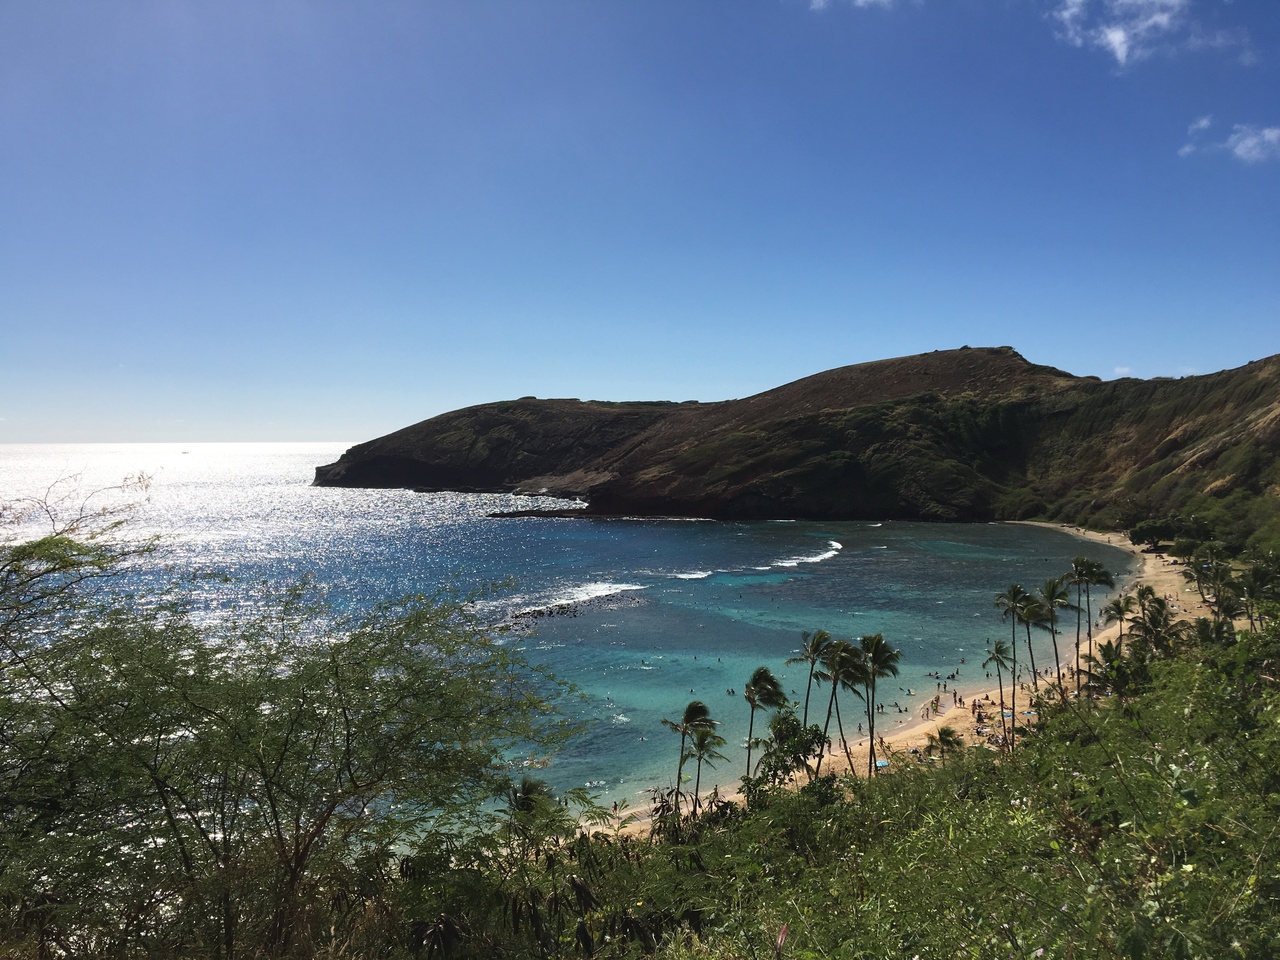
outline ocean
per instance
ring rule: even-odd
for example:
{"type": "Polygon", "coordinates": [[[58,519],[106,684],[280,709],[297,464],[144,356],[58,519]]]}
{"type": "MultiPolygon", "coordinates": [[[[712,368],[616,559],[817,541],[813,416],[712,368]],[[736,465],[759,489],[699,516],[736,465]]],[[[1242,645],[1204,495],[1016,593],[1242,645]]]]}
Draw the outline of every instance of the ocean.
{"type": "MultiPolygon", "coordinates": [[[[411,594],[474,596],[481,617],[520,625],[505,639],[586,693],[577,709],[588,731],[538,774],[560,788],[589,785],[603,801],[645,807],[647,790],[673,783],[679,742],[660,720],[678,718],[691,698],[706,701],[727,740],[726,759],[703,773],[703,786],[735,787],[743,771],[748,708],[740,692],[754,668],[764,664],[780,676],[793,701],[804,700],[807,669],[784,663],[798,652],[804,632],[823,628],[839,639],[880,632],[903,653],[898,677],[882,682],[880,731],[911,720],[945,676],[962,693],[990,687],[981,667],[987,642],[1010,631],[992,602],[996,592],[1017,581],[1029,589],[1067,570],[1077,554],[1102,562],[1122,585],[1136,570],[1128,552],[1052,529],[1018,524],[935,524],[908,522],[722,522],[705,520],[490,518],[501,510],[569,506],[562,501],[488,494],[441,494],[311,487],[314,467],[337,459],[348,443],[0,445],[0,502],[29,496],[60,501],[64,511],[128,500],[134,504],[130,532],[161,536],[163,548],[150,575],[161,578],[186,569],[220,570],[231,582],[202,580],[200,601],[214,608],[244,595],[246,585],[314,578],[340,607],[356,609],[411,594]],[[94,493],[140,473],[150,478],[145,494],[94,493]]],[[[1053,662],[1048,634],[1039,639],[1038,664],[1053,662]]],[[[1095,612],[1107,598],[1094,593],[1095,612]]]]}

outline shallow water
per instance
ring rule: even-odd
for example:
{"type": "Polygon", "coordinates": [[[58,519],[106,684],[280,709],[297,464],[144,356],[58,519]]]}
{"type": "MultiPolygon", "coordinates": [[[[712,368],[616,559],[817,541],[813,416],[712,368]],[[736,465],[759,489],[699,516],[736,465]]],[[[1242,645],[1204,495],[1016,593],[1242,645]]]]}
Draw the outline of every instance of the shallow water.
{"type": "MultiPolygon", "coordinates": [[[[1123,550],[1080,540],[1057,530],[1021,525],[944,525],[896,522],[722,522],[675,520],[491,519],[491,511],[531,507],[529,498],[316,488],[309,485],[315,465],[333,461],[348,444],[0,445],[0,499],[45,495],[51,483],[76,474],[79,496],[142,471],[152,476],[146,501],[137,508],[133,529],[163,536],[166,560],[179,568],[215,568],[247,583],[315,577],[338,603],[358,608],[389,598],[447,590],[459,595],[497,584],[479,604],[486,617],[532,625],[534,633],[515,632],[509,640],[585,691],[589,731],[542,774],[559,786],[592,784],[604,799],[642,804],[644,789],[672,784],[679,739],[660,725],[663,717],[677,718],[690,698],[707,701],[730,744],[716,770],[704,772],[703,785],[737,785],[749,713],[740,689],[760,663],[777,672],[794,701],[805,699],[806,667],[784,665],[799,649],[803,632],[822,628],[839,638],[879,632],[903,652],[900,676],[882,683],[885,731],[914,714],[944,676],[957,675],[950,686],[965,691],[989,686],[980,667],[988,641],[1009,631],[992,602],[995,593],[1014,581],[1030,588],[1068,569],[1072,556],[1088,555],[1124,577],[1132,572],[1131,558],[1123,550]]],[[[230,602],[242,587],[206,582],[204,600],[211,605],[230,602]]],[[[1053,662],[1047,634],[1036,653],[1040,666],[1053,662]]]]}

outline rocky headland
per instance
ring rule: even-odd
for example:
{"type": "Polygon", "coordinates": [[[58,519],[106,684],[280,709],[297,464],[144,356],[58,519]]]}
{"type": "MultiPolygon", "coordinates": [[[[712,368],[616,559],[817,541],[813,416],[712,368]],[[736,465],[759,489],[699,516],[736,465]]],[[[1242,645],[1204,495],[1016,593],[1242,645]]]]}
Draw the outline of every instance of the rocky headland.
{"type": "Polygon", "coordinates": [[[1031,363],[1010,347],[963,348],[835,368],[747,398],[710,403],[611,402],[526,398],[476,406],[437,416],[352,448],[316,473],[316,485],[542,494],[586,500],[585,516],[694,516],[727,519],[911,519],[969,521],[1037,518],[1089,525],[1124,526],[1152,516],[1196,510],[1222,528],[1221,536],[1280,536],[1280,355],[1202,377],[1102,380],[1031,363]]]}

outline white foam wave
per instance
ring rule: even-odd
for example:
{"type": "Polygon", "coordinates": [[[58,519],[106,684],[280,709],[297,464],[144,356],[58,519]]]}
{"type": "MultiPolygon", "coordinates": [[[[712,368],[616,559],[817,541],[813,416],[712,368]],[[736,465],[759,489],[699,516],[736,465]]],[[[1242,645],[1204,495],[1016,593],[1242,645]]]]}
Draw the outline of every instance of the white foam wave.
{"type": "Polygon", "coordinates": [[[526,615],[548,610],[572,606],[631,591],[638,591],[647,589],[646,585],[603,581],[582,584],[574,587],[563,593],[517,609],[515,613],[526,615]]]}
{"type": "Polygon", "coordinates": [[[647,589],[646,585],[627,583],[620,583],[605,581],[585,583],[572,589],[568,592],[551,600],[552,604],[567,604],[578,603],[631,591],[638,591],[647,589]]]}
{"type": "Polygon", "coordinates": [[[773,566],[777,567],[792,568],[796,567],[803,563],[817,563],[825,561],[837,556],[844,547],[838,542],[829,540],[828,545],[830,549],[819,554],[794,557],[774,562],[773,566]]]}
{"type": "Polygon", "coordinates": [[[693,572],[679,573],[673,575],[675,579],[692,580],[704,579],[712,575],[712,571],[691,571],[693,572]]]}

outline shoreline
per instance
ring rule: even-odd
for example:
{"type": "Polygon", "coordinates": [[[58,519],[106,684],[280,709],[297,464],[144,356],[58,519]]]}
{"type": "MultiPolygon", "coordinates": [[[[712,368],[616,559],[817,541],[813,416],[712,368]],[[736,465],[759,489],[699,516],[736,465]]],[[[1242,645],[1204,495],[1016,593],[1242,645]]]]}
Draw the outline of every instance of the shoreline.
{"type": "MultiPolygon", "coordinates": [[[[1130,543],[1123,534],[1088,530],[1080,527],[1041,521],[1007,521],[1059,530],[1083,540],[1123,549],[1139,561],[1138,570],[1126,581],[1117,583],[1117,593],[1133,593],[1142,584],[1150,585],[1158,595],[1174,598],[1173,610],[1181,617],[1192,618],[1211,615],[1193,588],[1186,585],[1181,574],[1182,566],[1161,554],[1142,550],[1130,543]]],[[[976,733],[977,723],[968,705],[976,701],[988,704],[993,710],[999,703],[999,685],[986,688],[986,684],[979,684],[980,689],[961,694],[967,705],[960,707],[943,704],[944,708],[935,718],[916,718],[882,737],[888,746],[888,759],[910,757],[913,747],[922,757],[930,734],[936,735],[941,726],[951,725],[960,736],[965,747],[987,746],[987,736],[976,733]]],[[[1093,631],[1094,646],[1119,637],[1121,625],[1113,624],[1093,631]]],[[[1018,686],[1018,717],[1024,717],[1023,706],[1036,694],[1031,684],[1024,680],[1018,686]]],[[[850,744],[856,767],[862,761],[858,775],[864,776],[869,748],[864,741],[860,746],[850,744]]],[[[831,768],[843,773],[849,766],[838,743],[834,743],[828,757],[837,761],[831,768]]],[[[1068,677],[1073,676],[1071,656],[1063,656],[1064,686],[1068,677]]],[[[1087,652],[1087,640],[1081,636],[1081,657],[1087,652]]],[[[996,730],[999,720],[998,715],[990,729],[996,730]]],[[[1042,678],[1043,682],[1053,684],[1052,678],[1042,678]]],[[[1099,612],[1096,606],[1093,611],[1095,619],[1099,612]]],[[[1074,643],[1073,637],[1068,648],[1069,653],[1074,643]]],[[[1006,683],[1006,697],[1010,689],[1006,683]]]]}
{"type": "MultiPolygon", "coordinates": [[[[978,734],[978,725],[970,704],[981,702],[991,714],[998,708],[1000,694],[998,684],[989,688],[983,680],[954,691],[964,703],[963,707],[944,694],[937,715],[925,717],[918,710],[893,724],[892,730],[877,730],[877,739],[885,745],[877,751],[878,757],[890,761],[890,770],[907,762],[924,762],[929,735],[935,736],[942,727],[951,726],[961,738],[961,749],[979,747],[995,750],[986,739],[998,730],[999,717],[988,717],[990,732],[978,734]]],[[[1079,539],[1123,549],[1138,561],[1138,571],[1117,584],[1117,594],[1132,593],[1142,584],[1150,585],[1158,595],[1174,598],[1173,611],[1184,619],[1211,614],[1194,589],[1184,583],[1180,564],[1152,551],[1145,551],[1130,543],[1123,534],[1088,530],[1077,526],[1040,521],[1005,521],[1059,530],[1079,539]]],[[[824,771],[840,774],[851,772],[842,743],[835,739],[822,760],[824,771]]],[[[866,777],[870,749],[866,735],[861,740],[848,742],[856,776],[866,777]]],[[[1118,638],[1121,625],[1113,624],[1094,631],[1092,640],[1095,645],[1118,638]]],[[[1030,719],[1023,711],[1035,692],[1025,680],[1018,685],[1018,716],[1030,719]]],[[[643,829],[650,820],[646,813],[622,827],[623,831],[643,829]]],[[[740,789],[719,790],[719,798],[737,803],[742,797],[740,789]]],[[[1063,664],[1064,683],[1073,674],[1071,657],[1066,657],[1063,664]]],[[[1087,650],[1087,640],[1081,636],[1081,657],[1087,650]]],[[[1043,678],[1045,683],[1052,684],[1052,678],[1043,678]]],[[[712,791],[703,791],[704,800],[712,791]]]]}

